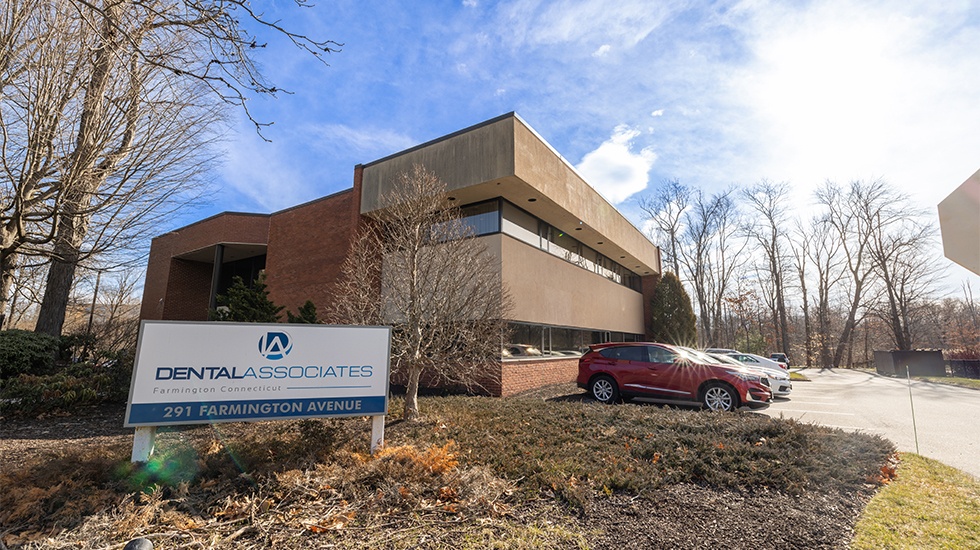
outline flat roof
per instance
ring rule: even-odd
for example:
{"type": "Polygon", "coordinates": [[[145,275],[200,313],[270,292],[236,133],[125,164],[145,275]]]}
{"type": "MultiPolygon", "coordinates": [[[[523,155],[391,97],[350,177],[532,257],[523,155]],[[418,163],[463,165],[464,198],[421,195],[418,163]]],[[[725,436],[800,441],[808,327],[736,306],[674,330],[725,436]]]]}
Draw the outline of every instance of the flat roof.
{"type": "Polygon", "coordinates": [[[505,198],[553,226],[574,236],[577,240],[641,275],[661,272],[660,250],[617,209],[598,193],[575,169],[571,164],[515,113],[511,112],[435,139],[364,165],[361,194],[361,213],[367,215],[384,207],[383,201],[399,174],[409,171],[415,163],[424,166],[444,181],[457,204],[466,204],[499,197],[505,198]]]}

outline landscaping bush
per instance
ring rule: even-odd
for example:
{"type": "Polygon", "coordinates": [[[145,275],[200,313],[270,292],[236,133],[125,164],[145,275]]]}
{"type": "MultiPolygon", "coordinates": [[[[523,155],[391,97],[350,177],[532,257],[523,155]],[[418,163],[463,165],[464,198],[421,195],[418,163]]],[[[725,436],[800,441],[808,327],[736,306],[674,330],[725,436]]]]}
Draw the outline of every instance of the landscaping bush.
{"type": "Polygon", "coordinates": [[[93,405],[103,403],[119,403],[127,401],[130,382],[132,360],[122,353],[118,358],[98,364],[82,363],[71,365],[53,374],[37,375],[24,373],[0,382],[0,415],[35,415],[67,410],[82,405],[93,405]]]}
{"type": "Polygon", "coordinates": [[[49,335],[36,333],[29,331],[11,329],[0,332],[0,381],[23,373],[38,375],[49,373],[54,366],[56,354],[59,348],[59,339],[49,335]]]}
{"type": "Polygon", "coordinates": [[[95,335],[90,333],[77,333],[64,335],[59,340],[59,349],[57,357],[60,361],[69,362],[79,362],[88,360],[93,351],[98,345],[98,341],[95,335]]]}

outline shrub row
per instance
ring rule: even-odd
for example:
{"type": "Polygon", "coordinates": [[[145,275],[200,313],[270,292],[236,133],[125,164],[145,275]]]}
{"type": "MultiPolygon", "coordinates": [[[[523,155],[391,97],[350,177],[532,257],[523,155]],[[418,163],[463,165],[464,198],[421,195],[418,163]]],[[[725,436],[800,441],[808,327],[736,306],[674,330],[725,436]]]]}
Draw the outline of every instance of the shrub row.
{"type": "Polygon", "coordinates": [[[58,338],[48,335],[22,330],[11,329],[0,331],[0,381],[24,373],[40,375],[49,373],[53,369],[60,342],[58,338]]]}
{"type": "Polygon", "coordinates": [[[127,357],[119,357],[99,364],[85,363],[71,365],[51,374],[20,374],[15,377],[0,381],[0,415],[33,415],[68,410],[75,406],[125,402],[129,392],[132,361],[127,357]]]}

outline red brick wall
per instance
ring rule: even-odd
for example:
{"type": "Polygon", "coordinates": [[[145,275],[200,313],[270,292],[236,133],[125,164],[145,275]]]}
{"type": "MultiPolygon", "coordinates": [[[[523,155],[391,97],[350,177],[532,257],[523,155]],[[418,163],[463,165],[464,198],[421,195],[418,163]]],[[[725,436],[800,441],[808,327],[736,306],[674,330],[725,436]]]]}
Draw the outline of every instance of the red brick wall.
{"type": "Polygon", "coordinates": [[[352,189],[325,198],[274,214],[270,224],[266,266],[267,282],[271,300],[293,312],[307,300],[312,300],[321,312],[330,299],[333,285],[339,278],[343,264],[353,236],[353,223],[357,218],[351,215],[353,209],[359,208],[352,189]]]}
{"type": "MultiPolygon", "coordinates": [[[[171,317],[166,315],[181,315],[185,307],[197,312],[197,305],[193,298],[188,304],[182,301],[186,299],[181,293],[191,292],[169,278],[172,274],[181,272],[179,267],[175,272],[171,264],[176,256],[224,242],[259,244],[267,243],[269,230],[269,215],[260,214],[222,213],[152,239],[144,287],[140,318],[153,320],[168,319],[186,319],[182,317],[171,317]],[[178,296],[171,292],[179,288],[178,296]],[[178,303],[169,303],[176,299],[178,303]]],[[[210,273],[203,292],[210,297],[210,273]]],[[[194,312],[195,320],[199,314],[194,312]]],[[[198,284],[196,278],[193,284],[198,284]]]]}
{"type": "MultiPolygon", "coordinates": [[[[479,395],[500,396],[501,384],[499,363],[489,366],[487,371],[476,376],[476,385],[469,388],[448,385],[433,373],[426,371],[422,373],[419,383],[421,389],[443,389],[461,392],[471,392],[479,395]]],[[[408,379],[405,373],[392,373],[389,384],[403,388],[407,385],[408,379]]]]}
{"type": "Polygon", "coordinates": [[[212,264],[182,260],[174,258],[170,264],[169,277],[166,297],[163,307],[161,319],[170,320],[207,321],[209,305],[212,275],[212,264]]]}
{"type": "MultiPolygon", "coordinates": [[[[476,393],[499,397],[506,397],[548,385],[575,382],[578,372],[578,358],[564,358],[560,359],[538,359],[501,361],[496,368],[492,368],[478,379],[483,390],[476,393]]],[[[436,379],[423,373],[420,383],[421,388],[438,388],[442,386],[436,379]]],[[[391,379],[392,385],[405,386],[407,378],[395,375],[391,379]]]]}
{"type": "Polygon", "coordinates": [[[509,360],[502,362],[501,371],[501,391],[495,395],[504,397],[551,384],[574,382],[578,374],[578,358],[565,358],[561,359],[537,359],[522,361],[509,360]]]}

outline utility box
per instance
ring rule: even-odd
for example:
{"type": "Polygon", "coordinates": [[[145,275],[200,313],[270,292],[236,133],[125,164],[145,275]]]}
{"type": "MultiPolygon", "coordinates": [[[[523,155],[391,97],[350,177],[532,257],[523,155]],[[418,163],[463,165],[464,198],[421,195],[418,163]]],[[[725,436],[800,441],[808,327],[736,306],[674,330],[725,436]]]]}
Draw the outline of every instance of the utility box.
{"type": "Polygon", "coordinates": [[[908,374],[914,376],[928,376],[943,377],[947,376],[945,362],[940,350],[893,350],[889,351],[874,351],[875,368],[878,374],[894,376],[905,376],[908,368],[908,374]]]}

